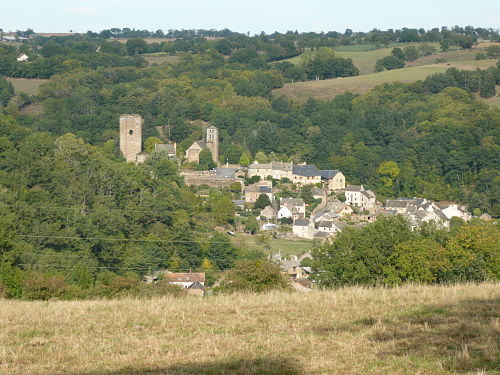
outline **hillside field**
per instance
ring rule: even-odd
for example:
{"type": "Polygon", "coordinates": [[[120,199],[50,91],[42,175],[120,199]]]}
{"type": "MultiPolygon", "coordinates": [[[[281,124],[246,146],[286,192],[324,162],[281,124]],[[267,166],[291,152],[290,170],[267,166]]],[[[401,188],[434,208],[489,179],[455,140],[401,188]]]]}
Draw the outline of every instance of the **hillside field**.
{"type": "Polygon", "coordinates": [[[169,55],[165,53],[151,53],[149,54],[144,54],[142,55],[148,63],[148,65],[151,65],[156,64],[160,65],[167,62],[170,63],[175,63],[179,61],[180,57],[181,56],[175,55],[169,55]]]}
{"type": "Polygon", "coordinates": [[[407,286],[395,289],[350,287],[334,291],[281,292],[259,295],[245,294],[202,298],[196,297],[73,302],[57,301],[36,302],[5,300],[0,305],[0,373],[5,375],[22,374],[76,374],[81,375],[160,374],[176,375],[231,374],[257,375],[346,374],[498,374],[500,367],[500,285],[492,283],[446,286],[407,286]]]}
{"type": "Polygon", "coordinates": [[[366,93],[376,86],[384,83],[399,82],[403,82],[407,83],[425,79],[428,75],[436,73],[444,73],[446,69],[454,67],[458,69],[473,70],[477,68],[487,68],[496,64],[496,60],[468,60],[446,63],[417,66],[351,77],[314,81],[289,83],[285,84],[283,88],[273,90],[273,94],[278,96],[283,95],[299,101],[305,101],[310,97],[318,99],[328,100],[347,91],[357,94],[361,94],[366,93]]]}
{"type": "Polygon", "coordinates": [[[7,78],[8,81],[11,82],[14,87],[16,93],[24,92],[30,95],[34,95],[38,94],[40,85],[48,81],[49,80],[43,79],[37,79],[17,78],[7,78]]]}
{"type": "Polygon", "coordinates": [[[268,248],[259,242],[259,235],[251,235],[238,233],[235,238],[234,243],[239,246],[249,248],[258,249],[266,254],[273,253],[280,253],[284,256],[288,257],[291,255],[299,255],[310,250],[317,245],[314,240],[300,239],[286,239],[282,238],[272,239],[269,241],[268,248]]]}
{"type": "MultiPolygon", "coordinates": [[[[335,54],[339,57],[352,59],[354,64],[360,70],[360,75],[364,75],[373,73],[375,69],[375,65],[377,60],[390,55],[393,48],[396,47],[403,48],[408,45],[414,45],[417,47],[422,43],[417,43],[397,44],[395,43],[383,48],[377,48],[372,45],[364,45],[342,46],[334,48],[335,54]]],[[[297,65],[302,57],[301,55],[285,60],[297,65]]],[[[439,45],[436,43],[426,43],[433,46],[438,49],[439,45]]]]}

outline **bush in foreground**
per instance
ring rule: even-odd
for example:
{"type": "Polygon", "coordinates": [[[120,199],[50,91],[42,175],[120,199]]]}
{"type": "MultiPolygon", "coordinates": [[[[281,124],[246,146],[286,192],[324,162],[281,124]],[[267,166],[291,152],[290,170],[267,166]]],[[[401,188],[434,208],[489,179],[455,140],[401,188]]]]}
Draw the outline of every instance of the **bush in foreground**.
{"type": "Polygon", "coordinates": [[[227,272],[217,291],[225,293],[231,293],[241,291],[258,292],[256,293],[265,292],[277,289],[286,289],[288,286],[288,281],[282,274],[278,265],[268,260],[249,260],[242,260],[236,263],[234,268],[227,272]]]}

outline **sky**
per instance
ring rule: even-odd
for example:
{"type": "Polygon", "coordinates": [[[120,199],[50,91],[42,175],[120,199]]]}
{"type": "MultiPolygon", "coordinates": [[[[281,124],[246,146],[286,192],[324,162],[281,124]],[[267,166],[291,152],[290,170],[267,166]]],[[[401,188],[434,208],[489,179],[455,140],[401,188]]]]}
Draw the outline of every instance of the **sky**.
{"type": "Polygon", "coordinates": [[[0,8],[0,27],[5,31],[23,30],[30,28],[37,32],[75,32],[98,31],[114,27],[121,28],[125,27],[150,30],[187,29],[230,29],[234,31],[255,34],[262,32],[271,33],[275,31],[284,32],[289,30],[308,31],[343,31],[347,28],[357,31],[367,31],[377,28],[383,30],[391,28],[413,27],[429,29],[435,27],[459,25],[500,29],[500,0],[406,0],[359,0],[355,1],[319,0],[254,0],[250,1],[228,0],[52,0],[23,0],[22,2],[6,1],[0,8]]]}

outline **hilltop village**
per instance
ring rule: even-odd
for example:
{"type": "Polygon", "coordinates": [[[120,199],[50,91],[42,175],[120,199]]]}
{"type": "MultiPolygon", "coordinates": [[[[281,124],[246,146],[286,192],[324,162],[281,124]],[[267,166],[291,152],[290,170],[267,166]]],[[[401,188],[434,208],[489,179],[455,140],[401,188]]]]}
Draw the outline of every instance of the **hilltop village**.
{"type": "MultiPolygon", "coordinates": [[[[443,228],[449,228],[450,222],[454,217],[468,222],[473,216],[464,207],[452,202],[433,202],[419,197],[390,199],[383,203],[378,200],[375,192],[360,185],[350,185],[346,176],[339,170],[321,170],[314,165],[270,160],[265,163],[254,162],[247,165],[222,165],[218,162],[219,130],[213,126],[208,126],[205,130],[205,138],[195,142],[179,157],[175,143],[155,144],[154,152],[164,152],[178,163],[186,184],[198,187],[197,192],[201,197],[208,196],[209,188],[230,191],[233,195],[233,204],[237,208],[236,215],[253,215],[257,219],[260,231],[273,232],[275,236],[305,238],[321,242],[333,237],[347,226],[361,227],[376,220],[378,216],[403,215],[414,228],[432,220],[443,228]],[[192,170],[192,166],[200,163],[200,156],[204,150],[209,150],[214,167],[209,170],[192,170]]],[[[120,120],[120,149],[127,162],[143,163],[148,155],[142,149],[142,119],[140,115],[121,115],[120,120]]],[[[482,219],[489,220],[488,215],[482,215],[482,219]]]]}
{"type": "MultiPolygon", "coordinates": [[[[192,143],[185,152],[179,152],[176,142],[158,143],[159,137],[149,153],[143,152],[142,141],[143,118],[137,114],[120,116],[120,150],[127,162],[144,163],[150,153],[162,153],[177,164],[186,185],[190,186],[200,199],[207,201],[214,191],[231,194],[232,199],[224,202],[236,219],[232,229],[222,225],[218,230],[231,236],[252,235],[259,233],[259,241],[268,244],[269,258],[279,265],[282,273],[287,276],[295,289],[306,291],[314,286],[309,278],[312,247],[330,241],[347,228],[362,228],[381,217],[401,215],[409,222],[412,230],[432,221],[440,229],[449,229],[453,220],[468,221],[474,216],[463,207],[453,202],[434,202],[420,197],[388,199],[382,204],[375,192],[360,185],[350,185],[347,177],[339,170],[322,170],[311,164],[267,160],[250,162],[246,165],[219,164],[219,128],[208,124],[204,130],[205,138],[192,143]],[[310,241],[310,246],[300,253],[288,254],[285,248],[271,249],[269,242],[273,239],[277,241],[310,241]]],[[[171,284],[183,287],[188,293],[200,296],[205,294],[205,273],[175,273],[165,269],[144,277],[144,283],[154,283],[163,278],[171,284]]],[[[486,213],[479,218],[488,221],[492,218],[486,213]]]]}

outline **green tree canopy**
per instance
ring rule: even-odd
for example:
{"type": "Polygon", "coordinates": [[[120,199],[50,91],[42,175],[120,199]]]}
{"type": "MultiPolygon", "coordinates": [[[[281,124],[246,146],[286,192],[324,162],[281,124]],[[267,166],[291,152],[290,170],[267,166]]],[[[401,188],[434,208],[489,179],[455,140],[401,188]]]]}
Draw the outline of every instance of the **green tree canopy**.
{"type": "Polygon", "coordinates": [[[254,204],[254,207],[257,209],[262,209],[266,207],[271,204],[271,202],[267,194],[260,194],[258,198],[254,204]]]}
{"type": "Polygon", "coordinates": [[[232,244],[230,240],[227,236],[217,232],[212,235],[212,237],[210,240],[207,254],[208,258],[215,267],[220,270],[225,270],[231,268],[237,258],[237,253],[235,248],[232,244]]]}
{"type": "Polygon", "coordinates": [[[155,145],[163,143],[161,139],[157,137],[149,137],[145,140],[144,144],[144,148],[145,152],[149,154],[153,152],[155,149],[155,145]]]}
{"type": "Polygon", "coordinates": [[[211,152],[208,148],[204,148],[200,153],[199,155],[199,159],[198,170],[210,170],[216,167],[216,163],[214,163],[211,152]]]}
{"type": "Polygon", "coordinates": [[[288,288],[288,282],[282,274],[279,266],[272,262],[267,260],[239,260],[231,270],[226,273],[221,283],[220,290],[224,293],[230,293],[239,291],[266,292],[276,289],[280,290],[288,288]]]}
{"type": "Polygon", "coordinates": [[[249,165],[250,165],[251,161],[249,157],[246,153],[243,153],[240,158],[239,161],[240,165],[245,167],[249,165]]]}

